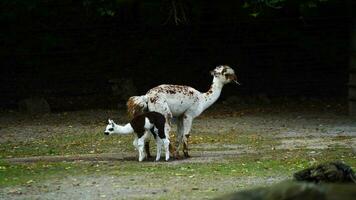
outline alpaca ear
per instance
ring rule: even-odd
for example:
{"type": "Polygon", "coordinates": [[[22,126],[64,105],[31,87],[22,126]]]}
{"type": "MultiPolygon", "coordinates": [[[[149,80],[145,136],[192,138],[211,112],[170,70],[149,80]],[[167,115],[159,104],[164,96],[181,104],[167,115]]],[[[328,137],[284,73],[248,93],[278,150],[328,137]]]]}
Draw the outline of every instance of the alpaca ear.
{"type": "Polygon", "coordinates": [[[109,119],[108,120],[109,125],[111,123],[113,123],[113,120],[109,119]]]}

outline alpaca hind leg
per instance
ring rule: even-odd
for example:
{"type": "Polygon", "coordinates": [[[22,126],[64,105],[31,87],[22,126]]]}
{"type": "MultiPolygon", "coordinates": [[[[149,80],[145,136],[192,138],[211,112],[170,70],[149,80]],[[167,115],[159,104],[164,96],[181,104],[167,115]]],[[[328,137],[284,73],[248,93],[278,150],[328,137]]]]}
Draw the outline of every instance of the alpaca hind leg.
{"type": "Polygon", "coordinates": [[[136,136],[133,142],[133,145],[137,151],[138,149],[138,139],[136,136]]]}
{"type": "Polygon", "coordinates": [[[156,155],[156,161],[159,161],[161,156],[162,145],[163,145],[162,141],[158,136],[156,139],[157,150],[156,155]]]}
{"type": "Polygon", "coordinates": [[[165,160],[168,161],[170,157],[169,146],[170,146],[170,142],[168,138],[164,138],[166,139],[163,139],[163,144],[165,151],[165,160]]]}
{"type": "Polygon", "coordinates": [[[144,137],[140,137],[142,138],[139,138],[137,143],[138,145],[139,156],[139,160],[140,162],[145,158],[144,145],[145,144],[144,137]]]}

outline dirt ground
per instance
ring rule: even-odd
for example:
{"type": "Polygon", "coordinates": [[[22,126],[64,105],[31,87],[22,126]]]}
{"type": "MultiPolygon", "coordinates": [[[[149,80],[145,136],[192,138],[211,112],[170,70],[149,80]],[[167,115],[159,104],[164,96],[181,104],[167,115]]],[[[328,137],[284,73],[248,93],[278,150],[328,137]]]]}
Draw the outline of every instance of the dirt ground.
{"type": "MultiPolygon", "coordinates": [[[[190,146],[192,158],[164,162],[146,161],[142,163],[137,162],[137,153],[131,148],[117,151],[121,143],[106,146],[105,150],[94,152],[84,152],[80,151],[68,154],[44,155],[40,153],[32,155],[31,153],[17,156],[17,154],[3,154],[2,161],[14,165],[21,164],[62,162],[69,163],[87,163],[98,167],[98,173],[66,173],[60,176],[55,176],[38,182],[30,180],[25,184],[6,185],[0,188],[0,199],[207,199],[236,190],[275,183],[285,179],[291,178],[291,174],[274,172],[269,175],[259,175],[249,174],[245,176],[232,176],[234,169],[230,169],[226,176],[217,176],[204,174],[200,176],[193,173],[186,176],[175,172],[171,174],[135,172],[117,176],[118,165],[134,166],[167,168],[171,170],[194,171],[194,166],[200,167],[208,164],[228,166],[230,162],[235,164],[241,162],[244,167],[242,157],[259,154],[266,161],[275,158],[267,152],[280,152],[277,156],[293,157],[293,151],[302,150],[311,158],[335,148],[347,149],[348,153],[340,155],[340,159],[344,158],[351,159],[356,158],[356,120],[351,118],[344,114],[343,107],[336,103],[332,104],[324,103],[316,106],[306,105],[270,106],[238,107],[230,108],[224,104],[216,105],[194,121],[191,133],[193,140],[190,146]],[[247,138],[246,142],[234,141],[234,134],[238,138],[247,138]],[[262,144],[250,145],[254,138],[262,144]],[[100,169],[107,169],[107,173],[100,169]]],[[[121,123],[126,122],[125,111],[107,110],[82,111],[55,113],[42,116],[27,116],[20,113],[7,111],[1,112],[0,123],[0,145],[20,144],[49,139],[62,134],[67,135],[80,136],[92,133],[101,134],[106,124],[106,119],[110,117],[121,123]]],[[[129,137],[127,145],[133,146],[129,137]]]]}

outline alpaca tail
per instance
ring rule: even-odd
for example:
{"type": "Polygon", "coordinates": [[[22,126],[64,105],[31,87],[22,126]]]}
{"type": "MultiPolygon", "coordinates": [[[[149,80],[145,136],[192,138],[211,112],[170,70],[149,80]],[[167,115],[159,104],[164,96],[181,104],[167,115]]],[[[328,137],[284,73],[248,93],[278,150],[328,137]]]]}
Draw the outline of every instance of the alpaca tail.
{"type": "Polygon", "coordinates": [[[132,118],[140,114],[144,113],[147,109],[147,103],[148,101],[146,95],[141,95],[143,96],[134,96],[130,97],[128,101],[127,100],[127,105],[128,111],[127,109],[128,115],[131,119],[132,118]]]}

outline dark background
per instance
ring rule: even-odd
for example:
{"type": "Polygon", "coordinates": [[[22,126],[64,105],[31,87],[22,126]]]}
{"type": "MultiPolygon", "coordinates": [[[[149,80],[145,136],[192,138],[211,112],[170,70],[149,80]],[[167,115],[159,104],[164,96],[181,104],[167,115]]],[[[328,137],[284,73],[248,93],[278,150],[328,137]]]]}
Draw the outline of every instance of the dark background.
{"type": "Polygon", "coordinates": [[[44,97],[54,110],[67,110],[91,108],[115,108],[123,99],[112,95],[110,80],[123,78],[132,80],[137,90],[137,95],[141,95],[154,86],[165,83],[190,85],[201,91],[205,91],[209,88],[212,78],[209,73],[215,66],[223,64],[233,67],[242,85],[238,87],[231,85],[225,86],[220,101],[232,96],[246,96],[265,95],[269,97],[347,98],[347,88],[350,42],[350,10],[348,1],[331,1],[310,7],[294,6],[293,1],[280,9],[251,7],[245,9],[243,1],[184,1],[187,21],[177,25],[170,16],[169,1],[119,1],[115,5],[108,1],[40,0],[20,1],[5,1],[1,3],[0,17],[2,29],[0,33],[0,108],[16,108],[19,100],[30,97],[44,97]],[[257,8],[259,13],[257,17],[250,16],[257,8]]]}

